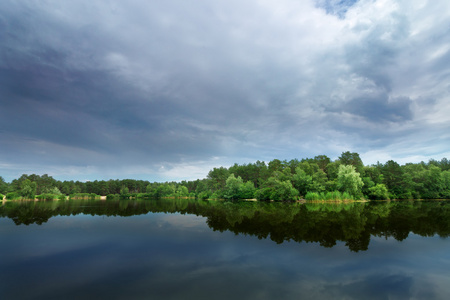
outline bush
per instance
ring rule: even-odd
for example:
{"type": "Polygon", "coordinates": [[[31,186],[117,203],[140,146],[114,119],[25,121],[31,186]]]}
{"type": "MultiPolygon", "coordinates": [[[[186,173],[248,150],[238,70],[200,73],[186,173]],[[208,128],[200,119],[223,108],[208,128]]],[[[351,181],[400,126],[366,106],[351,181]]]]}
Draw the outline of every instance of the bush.
{"type": "Polygon", "coordinates": [[[204,191],[200,192],[197,196],[197,198],[201,200],[205,200],[209,198],[210,197],[210,193],[207,191],[204,191]]]}
{"type": "Polygon", "coordinates": [[[101,196],[94,193],[90,193],[89,195],[89,199],[100,199],[101,197],[101,196]]]}
{"type": "Polygon", "coordinates": [[[88,195],[90,194],[87,193],[77,193],[69,195],[69,199],[88,199],[88,195]]]}
{"type": "Polygon", "coordinates": [[[209,198],[212,199],[222,199],[224,198],[223,195],[222,191],[217,191],[211,194],[209,198]]]}
{"type": "Polygon", "coordinates": [[[109,194],[106,196],[106,200],[112,200],[119,199],[119,194],[109,194]]]}
{"type": "Polygon", "coordinates": [[[11,192],[6,194],[6,199],[9,200],[14,200],[21,199],[21,196],[16,192],[11,192]]]}
{"type": "Polygon", "coordinates": [[[126,194],[121,194],[123,193],[119,194],[120,199],[124,200],[122,199],[129,200],[132,195],[128,193],[126,194]]]}
{"type": "Polygon", "coordinates": [[[347,200],[354,200],[353,196],[346,192],[342,193],[338,191],[334,191],[332,192],[327,192],[326,194],[322,193],[308,192],[305,197],[305,200],[328,200],[332,201],[347,200]]]}
{"type": "Polygon", "coordinates": [[[56,195],[49,193],[46,193],[36,196],[37,199],[42,200],[51,200],[58,199],[58,195],[56,195]]]}
{"type": "Polygon", "coordinates": [[[323,196],[324,200],[342,200],[342,194],[338,191],[334,191],[332,192],[328,192],[323,196]]]}
{"type": "Polygon", "coordinates": [[[293,187],[291,182],[287,180],[288,181],[276,181],[277,184],[272,188],[271,199],[275,201],[281,201],[296,200],[299,193],[299,192],[293,187]]]}
{"type": "Polygon", "coordinates": [[[247,182],[243,184],[240,188],[239,193],[240,191],[240,198],[245,199],[249,199],[254,198],[254,196],[256,189],[254,185],[251,181],[247,181],[247,182]]]}
{"type": "Polygon", "coordinates": [[[305,200],[321,200],[321,198],[319,194],[314,192],[308,192],[305,196],[305,200]]]}
{"type": "Polygon", "coordinates": [[[354,197],[348,193],[346,192],[345,191],[342,195],[342,198],[340,199],[345,200],[354,200],[354,197]]]}
{"type": "Polygon", "coordinates": [[[255,193],[255,198],[258,200],[270,200],[272,192],[272,189],[267,187],[266,188],[262,188],[257,190],[255,193]]]}
{"type": "Polygon", "coordinates": [[[387,188],[384,184],[377,184],[376,186],[369,188],[369,198],[375,200],[388,200],[389,198],[389,192],[387,188]]]}
{"type": "Polygon", "coordinates": [[[296,200],[299,194],[298,190],[293,187],[292,183],[288,180],[280,180],[275,177],[271,177],[264,183],[265,187],[255,192],[255,196],[257,200],[266,200],[283,201],[296,200]]]}
{"type": "MultiPolygon", "coordinates": [[[[396,195],[398,199],[407,200],[412,200],[413,198],[413,197],[410,191],[396,195]]],[[[426,199],[426,198],[431,199],[435,199],[439,198],[439,194],[437,193],[435,194],[423,195],[423,198],[426,199]]]]}
{"type": "Polygon", "coordinates": [[[3,199],[5,196],[6,195],[0,194],[0,199],[3,200],[3,199]]]}

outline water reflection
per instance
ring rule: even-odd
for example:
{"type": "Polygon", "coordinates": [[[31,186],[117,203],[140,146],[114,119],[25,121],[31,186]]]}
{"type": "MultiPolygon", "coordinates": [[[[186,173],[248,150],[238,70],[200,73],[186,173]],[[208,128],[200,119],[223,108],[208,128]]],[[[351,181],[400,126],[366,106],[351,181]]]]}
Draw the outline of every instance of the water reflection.
{"type": "Polygon", "coordinates": [[[0,209],[0,299],[253,299],[448,299],[450,293],[448,265],[450,257],[448,235],[449,229],[448,202],[402,202],[335,205],[311,205],[307,204],[210,202],[209,201],[177,200],[131,201],[97,201],[37,202],[5,203],[0,209]]]}
{"type": "Polygon", "coordinates": [[[334,247],[340,240],[352,251],[363,251],[368,249],[372,237],[394,238],[399,241],[406,239],[411,233],[426,237],[437,235],[444,238],[448,237],[450,232],[450,203],[446,201],[380,202],[340,204],[310,204],[288,203],[243,202],[199,201],[191,199],[157,199],[153,200],[117,200],[109,201],[91,200],[6,202],[0,208],[0,217],[10,218],[16,225],[43,224],[53,217],[60,216],[88,215],[95,216],[136,216],[151,213],[178,213],[205,217],[207,225],[213,230],[222,232],[229,231],[234,233],[255,236],[259,239],[269,239],[277,243],[288,241],[318,243],[324,247],[334,247]]]}

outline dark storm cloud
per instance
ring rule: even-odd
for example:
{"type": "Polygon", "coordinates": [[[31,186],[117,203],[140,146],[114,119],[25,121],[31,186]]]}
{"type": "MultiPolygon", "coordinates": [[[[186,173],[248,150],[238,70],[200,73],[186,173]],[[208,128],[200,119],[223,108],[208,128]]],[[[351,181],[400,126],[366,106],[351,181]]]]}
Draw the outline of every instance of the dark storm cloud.
{"type": "Polygon", "coordinates": [[[412,100],[406,97],[401,97],[393,99],[389,99],[387,94],[377,95],[369,95],[363,96],[353,99],[346,103],[337,111],[341,112],[345,112],[362,117],[369,122],[381,123],[384,122],[401,122],[410,121],[413,116],[411,109],[412,100]]]}
{"type": "MultiPolygon", "coordinates": [[[[224,135],[224,129],[239,125],[239,120],[244,119],[250,110],[257,116],[259,111],[248,100],[240,83],[255,75],[252,71],[233,70],[234,66],[229,66],[208,62],[209,51],[202,51],[206,59],[198,60],[199,64],[206,64],[206,72],[194,62],[198,53],[174,53],[174,58],[166,58],[161,62],[156,61],[157,68],[165,69],[161,73],[169,72],[169,79],[157,82],[149,82],[151,86],[149,91],[132,77],[128,78],[121,66],[123,55],[111,55],[112,66],[97,66],[102,47],[107,51],[112,45],[104,45],[95,40],[99,33],[79,32],[68,26],[66,34],[70,39],[58,39],[42,45],[28,32],[33,31],[32,22],[26,22],[13,31],[18,34],[6,44],[15,50],[6,49],[4,85],[8,90],[3,92],[15,97],[14,104],[7,104],[3,113],[8,114],[8,107],[17,113],[17,118],[12,125],[10,133],[19,135],[28,136],[70,146],[79,146],[89,149],[95,149],[102,145],[106,151],[122,146],[113,144],[118,142],[138,144],[142,147],[148,144],[147,150],[151,150],[153,145],[158,144],[160,152],[174,151],[176,145],[183,145],[184,151],[190,148],[189,141],[183,141],[185,133],[194,138],[193,143],[202,144],[202,149],[208,148],[208,143],[218,143],[214,136],[195,141],[204,129],[179,123],[177,119],[182,118],[195,123],[203,118],[203,126],[210,129],[210,133],[224,135]],[[82,52],[81,67],[73,62],[75,49],[82,52]],[[95,67],[86,66],[85,57],[90,52],[95,67]],[[25,45],[30,47],[25,54],[17,50],[25,45]],[[114,136],[112,143],[104,136],[114,136]],[[214,77],[210,72],[217,73],[214,77]],[[130,141],[129,137],[137,138],[130,141]]],[[[48,39],[52,35],[63,35],[64,30],[52,28],[44,19],[40,14],[33,17],[48,33],[41,38],[48,39]]],[[[149,59],[153,62],[161,55],[160,51],[150,48],[149,59]]],[[[162,48],[167,48],[168,37],[161,36],[162,48]]],[[[183,51],[191,51],[189,44],[183,51]]],[[[153,37],[151,27],[148,36],[153,37]]],[[[176,47],[169,52],[178,52],[176,47]]],[[[279,105],[275,104],[270,109],[275,109],[279,105]]],[[[181,41],[173,40],[175,45],[181,41]]],[[[104,36],[99,40],[108,40],[104,36]]]]}
{"type": "MultiPolygon", "coordinates": [[[[386,156],[397,156],[381,146],[394,147],[402,135],[405,139],[399,151],[408,145],[414,131],[445,132],[449,93],[448,80],[449,47],[447,39],[449,17],[443,13],[448,4],[440,3],[428,4],[385,1],[299,1],[284,0],[280,2],[240,1],[195,1],[188,4],[184,1],[147,2],[143,1],[89,1],[65,2],[1,1],[0,6],[0,168],[5,169],[3,177],[17,177],[23,172],[47,173],[50,167],[53,175],[76,174],[89,176],[122,177],[131,174],[148,178],[180,179],[181,170],[201,166],[185,177],[195,178],[205,176],[210,167],[261,160],[298,158],[323,154],[335,157],[347,150],[369,153],[375,149],[364,145],[371,145],[386,156]]],[[[414,141],[428,140],[429,134],[414,136],[414,141]]],[[[368,159],[377,161],[376,157],[367,154],[368,159]]]]}
{"type": "Polygon", "coordinates": [[[0,123],[3,128],[8,128],[8,133],[39,139],[44,139],[54,143],[60,143],[67,146],[74,145],[89,147],[97,147],[106,142],[97,132],[105,129],[123,126],[130,128],[142,127],[142,121],[134,117],[134,114],[125,103],[118,102],[117,97],[122,93],[113,87],[108,87],[108,84],[98,87],[104,79],[105,74],[71,74],[70,84],[64,77],[63,73],[37,65],[33,70],[18,71],[14,70],[0,70],[2,86],[14,87],[3,93],[4,101],[2,101],[2,117],[0,123]]]}

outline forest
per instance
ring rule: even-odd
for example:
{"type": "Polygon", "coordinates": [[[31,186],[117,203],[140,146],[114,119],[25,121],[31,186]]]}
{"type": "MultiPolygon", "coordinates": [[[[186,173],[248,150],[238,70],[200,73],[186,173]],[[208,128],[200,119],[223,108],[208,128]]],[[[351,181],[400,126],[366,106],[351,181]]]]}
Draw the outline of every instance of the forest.
{"type": "Polygon", "coordinates": [[[372,165],[364,165],[358,153],[346,151],[334,161],[325,155],[319,155],[312,158],[285,160],[274,159],[268,163],[257,161],[253,163],[214,168],[207,174],[206,178],[191,181],[171,182],[150,182],[145,180],[123,179],[98,180],[85,182],[75,181],[59,181],[48,175],[24,174],[8,183],[0,175],[0,198],[8,200],[23,199],[43,199],[96,198],[103,196],[114,199],[180,197],[194,197],[200,199],[250,199],[279,201],[312,200],[357,200],[361,199],[374,200],[403,199],[450,199],[450,163],[447,158],[425,162],[400,164],[392,160],[372,165]]]}

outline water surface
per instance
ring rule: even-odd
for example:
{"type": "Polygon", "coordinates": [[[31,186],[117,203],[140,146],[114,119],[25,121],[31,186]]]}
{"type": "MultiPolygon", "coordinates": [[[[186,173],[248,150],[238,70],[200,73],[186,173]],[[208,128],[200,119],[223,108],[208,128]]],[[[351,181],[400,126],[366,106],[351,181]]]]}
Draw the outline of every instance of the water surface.
{"type": "Polygon", "coordinates": [[[78,299],[82,298],[121,299],[371,299],[448,299],[450,295],[450,240],[450,202],[400,202],[356,203],[339,205],[238,202],[213,202],[177,199],[173,200],[115,201],[84,200],[74,201],[7,202],[0,206],[0,299],[78,299]]]}

